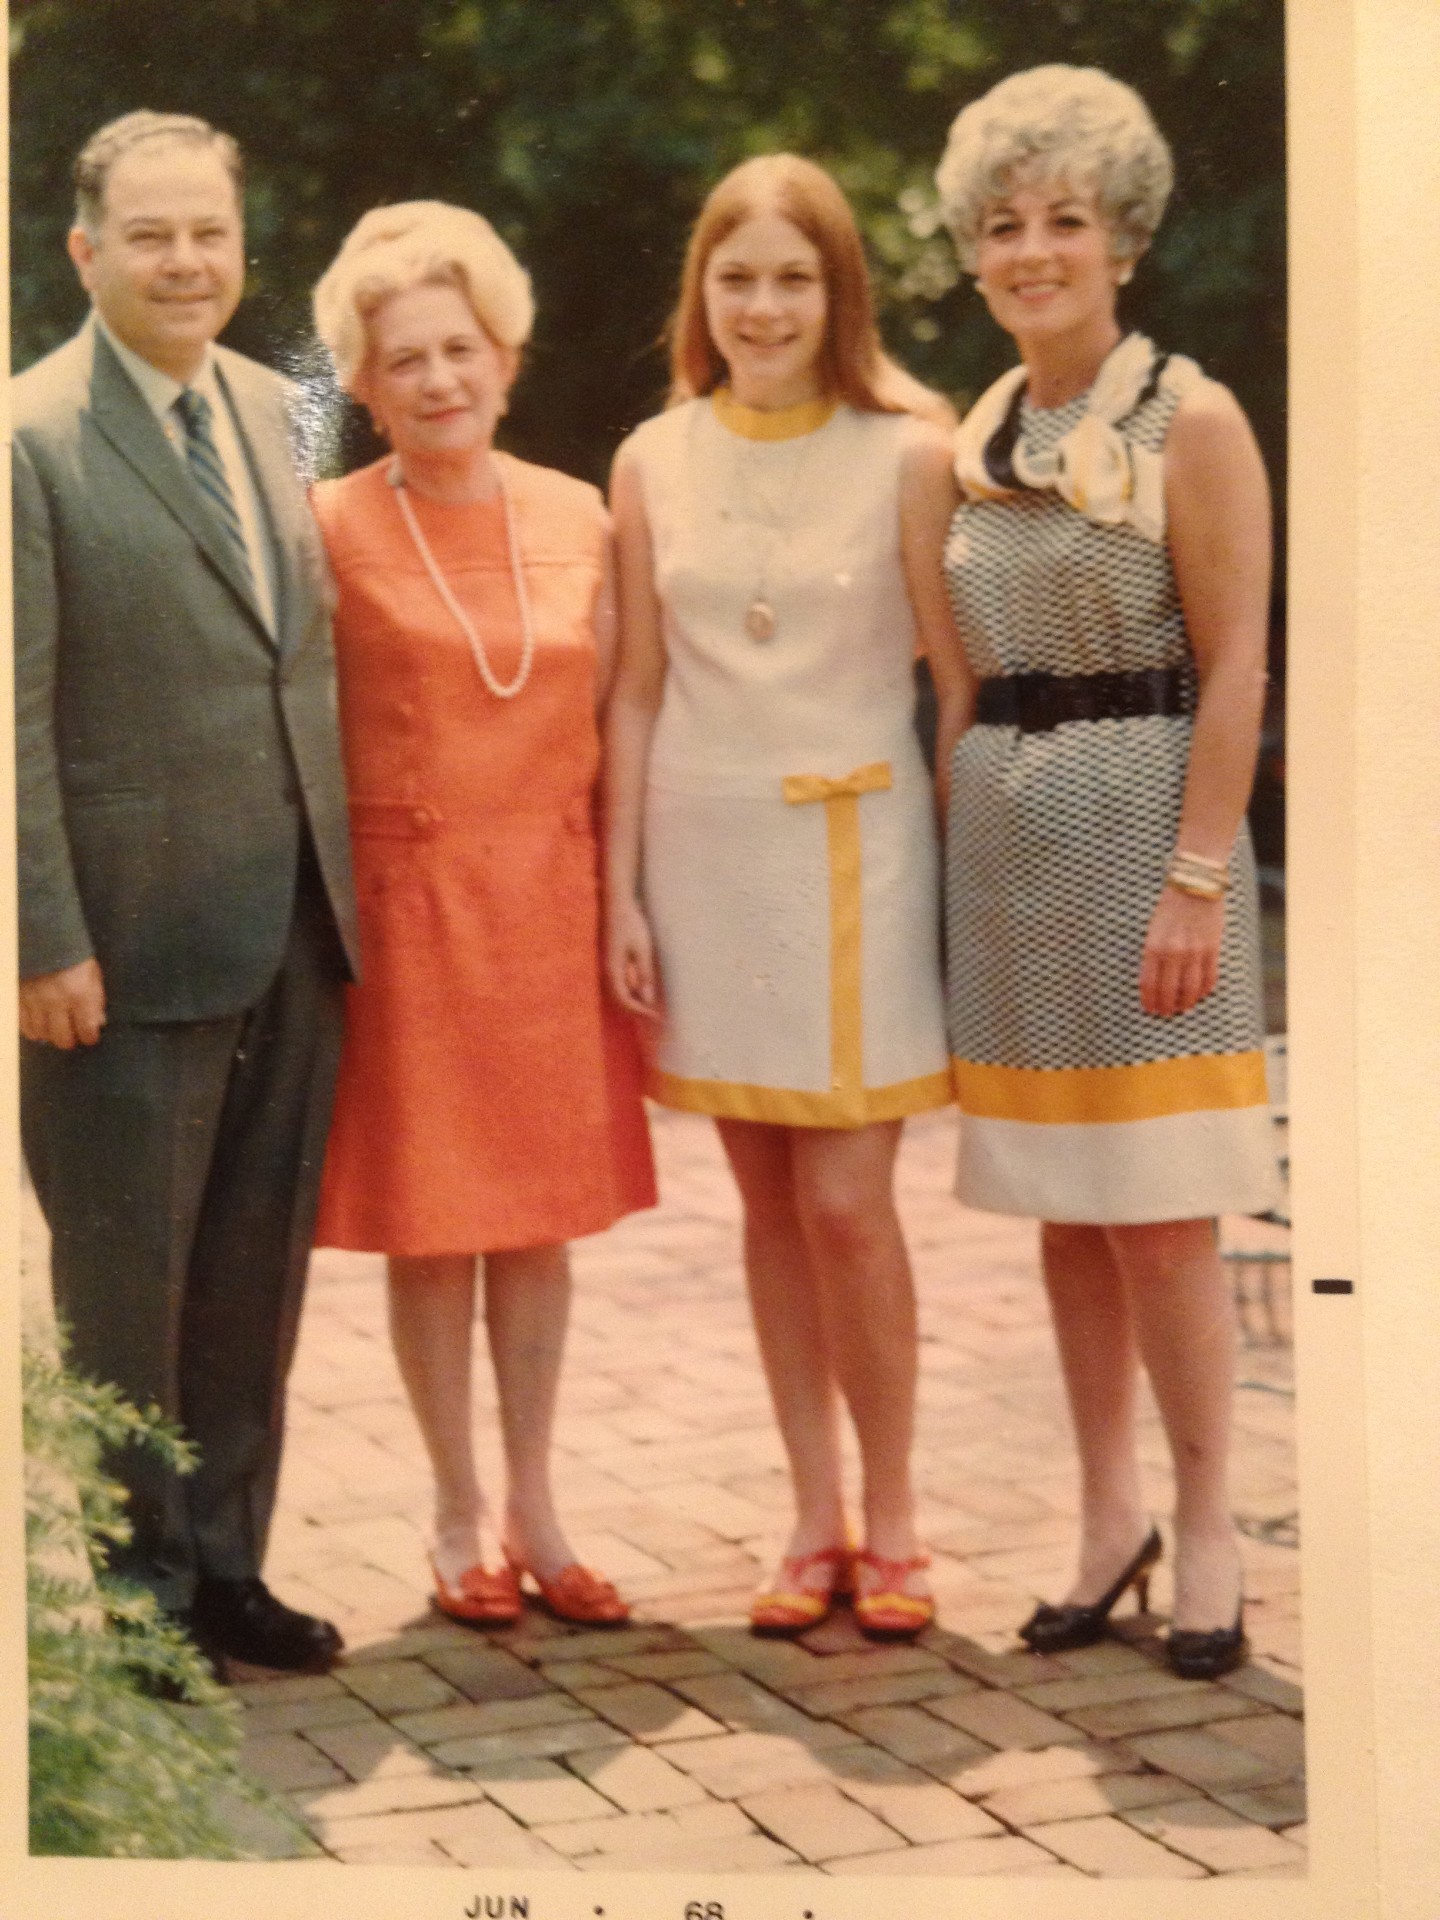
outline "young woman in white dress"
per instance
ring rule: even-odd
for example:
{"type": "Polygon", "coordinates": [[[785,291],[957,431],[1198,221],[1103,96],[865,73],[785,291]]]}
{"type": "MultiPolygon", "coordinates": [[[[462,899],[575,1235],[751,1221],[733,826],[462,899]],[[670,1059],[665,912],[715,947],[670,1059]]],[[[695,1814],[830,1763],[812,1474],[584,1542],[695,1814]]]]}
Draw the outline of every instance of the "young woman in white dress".
{"type": "Polygon", "coordinates": [[[612,478],[623,640],[607,728],[608,960],[614,992],[657,1027],[649,1092],[664,1104],[714,1116],[744,1202],[746,1272],[761,1355],[795,1486],[796,1519],[778,1572],[751,1611],[757,1631],[800,1632],[853,1587],[858,1622],[873,1635],[913,1635],[934,1616],[909,1479],[917,1358],[915,1298],[892,1190],[901,1119],[950,1100],[938,951],[936,798],[914,735],[914,656],[923,647],[938,685],[941,766],[960,725],[963,676],[939,563],[954,498],[944,405],[884,357],[875,330],[862,248],[846,199],[818,166],[781,154],[741,165],[710,194],[691,239],[672,334],[672,403],[621,446],[612,478]],[[862,1465],[863,1551],[850,1547],[841,1480],[841,1405],[855,1425],[862,1465]]]}

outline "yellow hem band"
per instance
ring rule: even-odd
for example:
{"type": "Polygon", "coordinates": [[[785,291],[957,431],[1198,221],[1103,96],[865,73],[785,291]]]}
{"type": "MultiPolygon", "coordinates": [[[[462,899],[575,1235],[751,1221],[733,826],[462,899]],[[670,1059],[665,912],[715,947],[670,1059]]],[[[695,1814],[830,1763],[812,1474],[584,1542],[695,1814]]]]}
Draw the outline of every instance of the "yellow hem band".
{"type": "Polygon", "coordinates": [[[978,1118],[1046,1124],[1089,1124],[1137,1121],[1187,1113],[1239,1109],[1269,1104],[1264,1053],[1259,1049],[1240,1053],[1200,1055],[1117,1067],[1060,1069],[1013,1068],[954,1059],[952,1065],[956,1097],[962,1113],[978,1118]]]}
{"type": "Polygon", "coordinates": [[[943,1071],[880,1088],[840,1092],[814,1092],[680,1077],[653,1069],[647,1075],[646,1093],[669,1108],[716,1117],[798,1126],[850,1129],[877,1122],[899,1119],[950,1104],[954,1097],[949,1074],[943,1071]]]}

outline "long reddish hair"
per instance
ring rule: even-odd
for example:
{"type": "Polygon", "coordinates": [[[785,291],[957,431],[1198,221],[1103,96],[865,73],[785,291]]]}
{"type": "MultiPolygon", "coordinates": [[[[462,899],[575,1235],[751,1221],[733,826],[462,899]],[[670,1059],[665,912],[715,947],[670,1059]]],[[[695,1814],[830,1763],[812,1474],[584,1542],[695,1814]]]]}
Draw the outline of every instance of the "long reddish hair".
{"type": "Polygon", "coordinates": [[[841,189],[821,167],[803,157],[784,153],[756,157],[733,168],[708,195],[689,239],[677,305],[669,323],[672,405],[707,394],[725,382],[728,370],[711,337],[704,309],[704,276],[711,254],[742,222],[760,213],[776,213],[791,222],[819,252],[824,280],[827,313],[820,372],[825,391],[866,412],[910,412],[952,423],[954,415],[943,398],[922,386],[884,353],[874,317],[869,274],[855,218],[841,189]]]}

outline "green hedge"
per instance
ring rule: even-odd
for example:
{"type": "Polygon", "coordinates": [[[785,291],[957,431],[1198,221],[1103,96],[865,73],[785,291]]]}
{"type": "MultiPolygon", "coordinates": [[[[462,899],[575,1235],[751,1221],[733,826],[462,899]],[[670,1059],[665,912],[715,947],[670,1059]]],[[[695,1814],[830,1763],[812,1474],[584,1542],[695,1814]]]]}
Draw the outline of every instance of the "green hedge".
{"type": "Polygon", "coordinates": [[[274,1805],[236,1771],[241,1735],[239,1709],[183,1634],[160,1613],[151,1595],[117,1581],[106,1569],[106,1548],[128,1536],[121,1489],[103,1471],[106,1451],[131,1444],[152,1447],[183,1472],[192,1461],[188,1448],[155,1414],[136,1411],[115,1389],[75,1378],[37,1341],[29,1340],[23,1354],[29,1681],[30,1852],[49,1855],[245,1858],[227,1817],[246,1802],[274,1805]]]}

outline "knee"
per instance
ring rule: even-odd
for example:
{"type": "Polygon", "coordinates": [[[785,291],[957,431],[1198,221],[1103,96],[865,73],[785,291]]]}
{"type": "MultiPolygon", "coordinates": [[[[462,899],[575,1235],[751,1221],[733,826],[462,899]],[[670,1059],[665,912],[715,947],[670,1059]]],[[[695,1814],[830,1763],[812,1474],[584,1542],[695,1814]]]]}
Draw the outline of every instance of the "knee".
{"type": "Polygon", "coordinates": [[[1165,1277],[1191,1269],[1198,1263],[1207,1267],[1219,1256],[1215,1222],[1207,1219],[1122,1225],[1106,1230],[1117,1265],[1131,1280],[1142,1281],[1148,1277],[1165,1277]]]}
{"type": "Polygon", "coordinates": [[[387,1256],[387,1282],[391,1301],[403,1303],[456,1287],[473,1286],[476,1270],[477,1255],[387,1256]]]}
{"type": "Polygon", "coordinates": [[[798,1210],[808,1243],[828,1264],[851,1265],[869,1261],[898,1229],[891,1204],[837,1183],[820,1183],[798,1195],[798,1210]]]}
{"type": "Polygon", "coordinates": [[[1048,1267],[1057,1265],[1063,1267],[1092,1256],[1098,1248],[1103,1247],[1104,1229],[1091,1225],[1061,1222],[1043,1222],[1041,1226],[1041,1243],[1042,1255],[1048,1267]]]}
{"type": "Polygon", "coordinates": [[[795,1196],[788,1183],[775,1182],[747,1188],[742,1194],[744,1225],[747,1240],[753,1244],[779,1247],[792,1245],[800,1230],[795,1196]]]}
{"type": "Polygon", "coordinates": [[[549,1243],[538,1246],[490,1252],[482,1257],[487,1294],[518,1289],[527,1292],[542,1290],[565,1292],[570,1284],[569,1243],[549,1243]]]}

